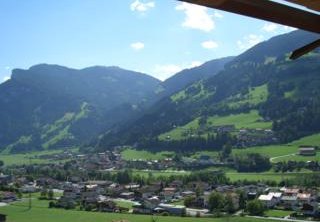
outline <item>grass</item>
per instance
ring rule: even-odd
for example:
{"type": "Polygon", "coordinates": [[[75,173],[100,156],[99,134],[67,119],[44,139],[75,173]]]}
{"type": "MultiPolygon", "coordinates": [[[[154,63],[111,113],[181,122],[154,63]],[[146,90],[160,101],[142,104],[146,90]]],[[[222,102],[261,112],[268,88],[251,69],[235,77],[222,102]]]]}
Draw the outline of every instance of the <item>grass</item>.
{"type": "Polygon", "coordinates": [[[268,88],[267,84],[262,85],[257,87],[250,88],[248,94],[242,96],[238,94],[239,95],[234,96],[229,99],[228,106],[233,108],[240,107],[246,104],[255,105],[257,105],[261,103],[266,101],[268,97],[268,88]]]}
{"type": "Polygon", "coordinates": [[[298,153],[299,146],[303,145],[320,146],[320,134],[315,134],[310,136],[304,137],[300,139],[287,144],[281,145],[276,145],[264,146],[254,147],[242,149],[233,149],[232,154],[237,155],[249,153],[257,153],[268,156],[268,157],[273,158],[271,162],[277,162],[293,160],[298,161],[306,161],[313,160],[320,161],[320,151],[319,153],[318,151],[316,156],[302,156],[298,155],[286,156],[287,155],[294,154],[298,153]]]}
{"type": "Polygon", "coordinates": [[[211,95],[213,94],[211,93],[209,93],[205,88],[202,82],[203,81],[200,81],[193,84],[186,89],[184,90],[182,90],[172,95],[170,98],[172,102],[178,102],[182,100],[191,100],[202,99],[206,98],[211,95]],[[190,88],[192,92],[195,88],[197,91],[197,93],[190,93],[190,88]]]}
{"type": "Polygon", "coordinates": [[[282,173],[284,174],[278,173],[235,173],[228,173],[227,171],[226,175],[232,182],[240,180],[257,181],[271,181],[280,182],[283,180],[287,179],[291,179],[300,174],[296,173],[282,173]]]}
{"type": "MultiPolygon", "coordinates": [[[[264,129],[272,129],[272,122],[267,122],[261,121],[262,117],[259,114],[257,110],[253,110],[248,113],[244,113],[232,115],[224,116],[212,116],[208,118],[205,127],[200,127],[206,129],[201,132],[204,137],[208,132],[212,132],[211,128],[215,126],[230,125],[235,125],[236,129],[240,129],[244,128],[249,129],[255,129],[259,128],[264,129]]],[[[198,135],[200,126],[199,121],[200,118],[196,118],[184,126],[177,127],[168,132],[162,134],[157,137],[161,140],[165,140],[169,138],[173,140],[180,140],[190,136],[191,135],[198,135]]]]}
{"type": "Polygon", "coordinates": [[[139,160],[137,159],[146,160],[161,160],[170,157],[172,157],[174,153],[172,152],[162,151],[164,152],[159,152],[155,153],[144,150],[126,149],[125,150],[121,152],[121,155],[124,160],[139,160]]]}
{"type": "MultiPolygon", "coordinates": [[[[31,164],[38,164],[56,162],[56,160],[44,159],[39,158],[40,155],[47,155],[56,154],[62,152],[62,150],[46,150],[44,151],[36,151],[24,154],[0,154],[0,160],[4,161],[4,164],[8,166],[9,165],[16,165],[31,164]]],[[[74,151],[77,149],[73,149],[74,151]]]]}
{"type": "Polygon", "coordinates": [[[185,90],[183,90],[179,91],[178,93],[176,93],[170,97],[173,102],[178,102],[176,101],[183,100],[185,97],[186,99],[186,94],[185,90]]]}
{"type": "Polygon", "coordinates": [[[83,118],[86,118],[89,112],[88,105],[86,102],[83,102],[78,113],[67,113],[61,118],[53,123],[54,124],[44,126],[42,134],[40,139],[44,139],[46,141],[42,145],[46,150],[52,146],[53,146],[61,141],[70,139],[71,140],[73,139],[73,135],[71,134],[69,130],[71,126],[72,123],[77,121],[83,118]]]}
{"type": "Polygon", "coordinates": [[[191,134],[195,134],[199,127],[199,118],[197,118],[185,125],[180,127],[176,127],[176,128],[168,132],[159,135],[159,139],[162,140],[169,138],[173,140],[180,140],[184,138],[189,136],[191,134]]]}
{"type": "Polygon", "coordinates": [[[269,210],[265,212],[265,216],[273,217],[277,217],[282,218],[287,216],[293,213],[294,213],[294,211],[290,211],[278,210],[269,210]]]}
{"type": "MultiPolygon", "coordinates": [[[[55,221],[64,222],[76,221],[79,222],[89,222],[93,221],[98,222],[110,222],[122,220],[130,222],[149,222],[153,218],[149,215],[115,214],[117,213],[105,213],[91,212],[71,210],[57,209],[51,209],[44,207],[33,207],[30,211],[26,207],[18,206],[7,206],[0,208],[0,213],[7,215],[7,221],[10,222],[57,222],[55,221]]],[[[160,217],[156,217],[158,222],[169,222],[173,221],[178,222],[195,222],[193,221],[202,222],[222,222],[226,221],[235,222],[264,222],[269,221],[264,219],[249,218],[245,217],[230,217],[230,219],[222,218],[201,218],[173,217],[160,217]]]]}
{"type": "Polygon", "coordinates": [[[186,175],[190,173],[189,171],[174,171],[166,170],[168,171],[151,170],[133,170],[133,175],[139,175],[145,177],[149,177],[147,176],[151,175],[156,178],[161,176],[162,177],[168,177],[173,176],[186,175]]]}
{"type": "Polygon", "coordinates": [[[272,122],[268,122],[260,121],[261,120],[261,116],[259,114],[257,110],[253,110],[248,113],[244,113],[240,114],[225,116],[219,116],[209,117],[208,122],[209,124],[213,126],[230,125],[235,125],[236,128],[239,129],[243,128],[252,129],[260,128],[265,129],[270,129],[272,126],[272,122]]]}
{"type": "Polygon", "coordinates": [[[114,202],[118,205],[117,206],[125,208],[132,209],[133,205],[133,203],[128,201],[125,201],[117,200],[114,202]]]}

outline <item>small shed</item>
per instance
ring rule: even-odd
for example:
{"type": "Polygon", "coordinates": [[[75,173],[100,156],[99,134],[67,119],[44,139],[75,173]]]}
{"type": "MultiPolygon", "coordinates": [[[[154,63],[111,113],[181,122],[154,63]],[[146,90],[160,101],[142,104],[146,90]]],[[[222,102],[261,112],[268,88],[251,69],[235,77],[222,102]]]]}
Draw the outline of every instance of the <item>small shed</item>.
{"type": "Polygon", "coordinates": [[[311,147],[303,146],[299,148],[299,155],[306,156],[314,156],[316,155],[316,151],[315,147],[311,147]]]}

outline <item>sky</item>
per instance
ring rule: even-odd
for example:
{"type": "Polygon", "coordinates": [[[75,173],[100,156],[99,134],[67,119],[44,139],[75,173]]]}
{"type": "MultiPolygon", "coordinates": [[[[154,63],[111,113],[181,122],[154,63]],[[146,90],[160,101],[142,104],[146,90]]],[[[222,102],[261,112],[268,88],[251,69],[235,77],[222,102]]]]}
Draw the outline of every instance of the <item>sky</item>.
{"type": "Polygon", "coordinates": [[[42,63],[56,64],[79,69],[95,65],[108,66],[115,66],[148,74],[160,79],[164,80],[183,69],[198,66],[207,61],[218,58],[239,54],[256,44],[273,36],[291,31],[291,28],[255,19],[181,2],[174,0],[68,0],[59,1],[54,0],[0,0],[0,83],[10,79],[12,69],[17,68],[27,69],[31,66],[42,63]]]}

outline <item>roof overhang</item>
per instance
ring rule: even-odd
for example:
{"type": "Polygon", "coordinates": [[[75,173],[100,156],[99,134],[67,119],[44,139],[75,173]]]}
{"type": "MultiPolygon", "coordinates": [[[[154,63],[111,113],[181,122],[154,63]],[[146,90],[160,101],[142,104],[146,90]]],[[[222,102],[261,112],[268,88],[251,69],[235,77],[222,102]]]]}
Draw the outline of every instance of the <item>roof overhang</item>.
{"type": "MultiPolygon", "coordinates": [[[[320,15],[311,11],[298,8],[288,5],[273,1],[267,0],[178,0],[181,1],[196,4],[229,12],[251,17],[268,21],[304,30],[316,33],[320,33],[320,15]]],[[[320,39],[314,42],[297,50],[292,54],[291,58],[295,59],[311,51],[320,46],[320,39]]],[[[320,10],[319,0],[285,0],[292,3],[298,4],[316,11],[320,10]]]]}

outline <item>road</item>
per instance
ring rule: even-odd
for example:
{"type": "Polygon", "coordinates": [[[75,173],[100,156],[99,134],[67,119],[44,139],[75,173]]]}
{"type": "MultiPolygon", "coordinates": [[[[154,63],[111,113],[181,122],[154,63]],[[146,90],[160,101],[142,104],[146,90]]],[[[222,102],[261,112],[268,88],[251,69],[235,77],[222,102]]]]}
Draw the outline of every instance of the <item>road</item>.
{"type": "Polygon", "coordinates": [[[280,158],[285,157],[294,156],[297,154],[295,153],[291,153],[293,154],[289,154],[275,157],[270,158],[270,162],[274,163],[274,160],[280,158]]]}
{"type": "MultiPolygon", "coordinates": [[[[279,221],[294,222],[312,222],[314,221],[308,220],[303,220],[291,219],[285,218],[269,217],[253,216],[245,216],[248,217],[260,219],[269,220],[279,221]]],[[[314,222],[316,222],[315,220],[314,222]]]]}

